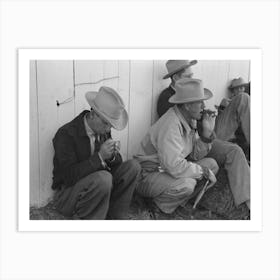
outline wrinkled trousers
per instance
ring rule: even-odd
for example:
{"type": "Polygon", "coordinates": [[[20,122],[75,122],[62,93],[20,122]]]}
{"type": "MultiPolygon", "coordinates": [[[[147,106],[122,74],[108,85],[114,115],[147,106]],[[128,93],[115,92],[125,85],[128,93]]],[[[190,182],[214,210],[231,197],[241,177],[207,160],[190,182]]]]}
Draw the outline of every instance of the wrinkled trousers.
{"type": "MultiPolygon", "coordinates": [[[[212,170],[215,175],[218,171],[218,165],[226,169],[230,188],[231,189],[236,207],[243,203],[243,202],[250,201],[250,169],[243,151],[238,145],[225,141],[214,139],[211,150],[205,158],[196,162],[199,165],[207,167],[212,170]]],[[[165,172],[146,172],[142,169],[141,179],[136,192],[145,197],[150,197],[163,212],[168,213],[172,213],[178,206],[183,205],[187,202],[194,191],[197,181],[191,178],[184,178],[176,179],[167,173],[165,172]]]]}
{"type": "MultiPolygon", "coordinates": [[[[144,197],[148,197],[152,198],[156,205],[165,213],[172,213],[177,207],[181,205],[185,205],[190,198],[193,193],[197,183],[196,179],[190,178],[181,178],[177,179],[165,172],[147,172],[143,169],[141,174],[141,178],[138,186],[137,187],[137,192],[144,197]]],[[[212,170],[216,174],[219,168],[215,160],[210,158],[205,158],[196,162],[196,163],[202,166],[204,166],[212,170]]]]}
{"type": "Polygon", "coordinates": [[[228,141],[235,138],[235,133],[239,126],[241,126],[241,128],[248,144],[250,144],[250,96],[246,93],[240,93],[232,99],[230,103],[217,117],[215,123],[215,130],[217,138],[226,141],[228,141]]]}
{"type": "Polygon", "coordinates": [[[104,220],[106,217],[110,219],[125,219],[132,197],[134,191],[137,184],[141,168],[138,162],[134,160],[130,160],[123,163],[115,169],[110,172],[103,170],[95,172],[85,177],[69,188],[63,187],[59,190],[57,192],[55,196],[55,203],[57,210],[67,217],[71,217],[75,219],[98,220],[104,220]]]}
{"type": "Polygon", "coordinates": [[[242,149],[238,145],[225,141],[215,139],[213,142],[212,147],[210,151],[207,156],[215,159],[219,166],[224,167],[227,172],[229,183],[230,188],[232,192],[234,200],[236,206],[238,206],[244,202],[250,200],[250,168],[247,161],[244,153],[242,149]]]}

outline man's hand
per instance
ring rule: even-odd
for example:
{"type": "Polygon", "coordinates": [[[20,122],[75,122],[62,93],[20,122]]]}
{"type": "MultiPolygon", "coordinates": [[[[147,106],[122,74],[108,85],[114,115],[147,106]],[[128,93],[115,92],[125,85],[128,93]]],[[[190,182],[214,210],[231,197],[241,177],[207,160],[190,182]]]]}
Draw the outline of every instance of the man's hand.
{"type": "Polygon", "coordinates": [[[118,140],[119,141],[114,141],[114,154],[120,153],[120,149],[121,145],[120,146],[120,141],[118,140]]]}
{"type": "Polygon", "coordinates": [[[227,98],[223,98],[219,106],[215,105],[215,107],[218,111],[218,115],[221,115],[227,106],[230,104],[231,100],[232,99],[227,98]]]}
{"type": "Polygon", "coordinates": [[[226,108],[230,103],[231,101],[231,99],[227,98],[223,98],[220,104],[220,107],[226,108]]]}
{"type": "Polygon", "coordinates": [[[113,139],[109,139],[107,140],[101,145],[100,150],[99,152],[101,156],[104,159],[102,160],[110,159],[112,156],[115,149],[115,141],[111,140],[113,139]]]}
{"type": "Polygon", "coordinates": [[[212,135],[215,125],[215,117],[212,117],[214,116],[208,114],[204,114],[202,122],[202,127],[203,131],[202,134],[205,138],[210,138],[211,134],[212,135]]]}
{"type": "Polygon", "coordinates": [[[209,186],[208,187],[208,188],[213,186],[216,182],[217,180],[215,175],[209,168],[209,178],[208,178],[210,182],[209,186]]]}

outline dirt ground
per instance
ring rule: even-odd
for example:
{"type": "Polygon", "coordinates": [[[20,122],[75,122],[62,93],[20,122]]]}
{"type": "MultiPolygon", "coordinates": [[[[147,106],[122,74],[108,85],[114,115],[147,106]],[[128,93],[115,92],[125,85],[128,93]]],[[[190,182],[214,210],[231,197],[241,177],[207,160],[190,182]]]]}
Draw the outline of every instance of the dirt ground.
{"type": "MultiPolygon", "coordinates": [[[[192,209],[192,203],[190,202],[184,207],[179,207],[173,214],[166,214],[160,211],[152,201],[148,199],[145,199],[136,194],[133,198],[128,214],[128,219],[131,220],[233,220],[250,219],[249,211],[245,205],[241,205],[238,209],[234,205],[233,198],[228,185],[228,182],[225,170],[221,169],[217,176],[217,182],[214,187],[208,190],[203,197],[198,205],[197,209],[192,209]]],[[[65,220],[70,219],[57,212],[54,205],[53,200],[49,204],[41,208],[30,207],[30,220],[65,220]]]]}

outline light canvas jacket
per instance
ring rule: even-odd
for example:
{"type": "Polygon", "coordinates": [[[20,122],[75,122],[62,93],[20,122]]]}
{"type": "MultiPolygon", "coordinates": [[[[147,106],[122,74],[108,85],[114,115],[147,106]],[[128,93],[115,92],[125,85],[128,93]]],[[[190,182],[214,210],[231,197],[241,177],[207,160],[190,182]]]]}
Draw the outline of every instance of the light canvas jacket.
{"type": "Polygon", "coordinates": [[[142,141],[138,153],[134,156],[140,163],[143,169],[147,172],[163,171],[168,173],[173,177],[177,179],[183,177],[196,179],[201,178],[203,172],[201,166],[193,162],[203,158],[207,155],[211,147],[211,143],[204,143],[199,137],[198,133],[193,128],[192,130],[179,110],[177,106],[174,106],[167,111],[150,129],[142,141]],[[187,157],[192,160],[186,160],[187,157]]]}

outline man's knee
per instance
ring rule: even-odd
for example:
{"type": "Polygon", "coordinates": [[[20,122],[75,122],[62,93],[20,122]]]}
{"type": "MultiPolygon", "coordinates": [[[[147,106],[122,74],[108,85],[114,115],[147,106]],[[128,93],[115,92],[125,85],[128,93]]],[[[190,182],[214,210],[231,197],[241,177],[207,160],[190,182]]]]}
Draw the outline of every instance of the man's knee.
{"type": "Polygon", "coordinates": [[[250,97],[247,93],[243,92],[241,93],[240,93],[236,96],[234,98],[237,104],[242,105],[246,105],[246,106],[250,104],[250,97]]]}
{"type": "Polygon", "coordinates": [[[137,160],[132,159],[130,160],[128,160],[123,163],[123,168],[125,168],[127,173],[133,176],[137,176],[139,173],[140,175],[141,167],[137,160]]]}
{"type": "Polygon", "coordinates": [[[92,182],[91,187],[95,188],[96,187],[97,187],[99,191],[105,194],[106,194],[110,193],[113,185],[113,179],[111,173],[107,172],[109,171],[102,170],[100,171],[98,171],[91,174],[91,178],[92,182]]]}
{"type": "Polygon", "coordinates": [[[219,169],[219,167],[215,159],[210,157],[206,157],[208,158],[205,158],[198,163],[198,164],[202,164],[200,165],[208,168],[215,174],[217,174],[217,173],[219,169]]]}
{"type": "Polygon", "coordinates": [[[215,174],[217,174],[219,170],[219,168],[218,164],[215,159],[211,158],[209,158],[209,169],[215,174]]]}
{"type": "Polygon", "coordinates": [[[231,145],[230,148],[228,155],[230,155],[232,157],[238,158],[242,159],[241,158],[246,160],[246,156],[245,156],[244,152],[240,146],[236,144],[229,144],[231,145]]]}
{"type": "Polygon", "coordinates": [[[194,179],[190,178],[182,178],[183,184],[187,189],[188,191],[187,195],[189,195],[193,193],[196,185],[197,183],[198,182],[194,179]]]}

